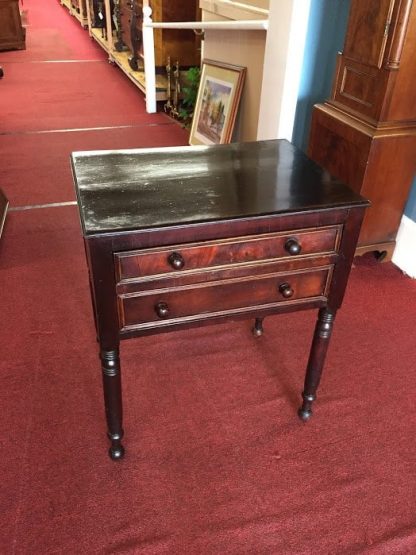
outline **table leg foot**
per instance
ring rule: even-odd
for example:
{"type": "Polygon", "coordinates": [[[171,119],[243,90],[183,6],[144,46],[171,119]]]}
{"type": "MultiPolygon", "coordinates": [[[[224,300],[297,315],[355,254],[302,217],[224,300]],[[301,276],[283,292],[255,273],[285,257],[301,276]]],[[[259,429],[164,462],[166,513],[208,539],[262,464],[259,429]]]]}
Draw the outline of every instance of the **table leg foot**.
{"type": "Polygon", "coordinates": [[[255,337],[259,337],[264,334],[263,323],[263,318],[256,318],[255,321],[254,327],[252,328],[252,332],[255,337]]]}
{"type": "Polygon", "coordinates": [[[298,413],[299,418],[303,421],[306,422],[310,419],[313,413],[312,410],[312,404],[316,397],[315,395],[306,395],[304,392],[302,395],[303,399],[303,403],[301,407],[299,408],[298,413]]]}
{"type": "Polygon", "coordinates": [[[109,432],[108,436],[111,442],[111,446],[109,449],[109,455],[112,460],[119,460],[123,458],[125,453],[125,449],[121,443],[122,436],[118,434],[110,434],[109,432]]]}

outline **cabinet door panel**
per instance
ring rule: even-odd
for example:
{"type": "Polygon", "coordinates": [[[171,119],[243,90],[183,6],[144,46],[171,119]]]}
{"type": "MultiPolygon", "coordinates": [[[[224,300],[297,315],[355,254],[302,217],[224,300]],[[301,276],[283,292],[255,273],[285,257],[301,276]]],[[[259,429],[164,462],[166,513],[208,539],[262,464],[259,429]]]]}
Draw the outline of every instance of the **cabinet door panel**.
{"type": "Polygon", "coordinates": [[[383,60],[388,34],[388,32],[395,0],[375,0],[368,2],[361,0],[352,0],[351,4],[349,21],[344,49],[344,56],[356,61],[372,66],[381,67],[383,60]]]}

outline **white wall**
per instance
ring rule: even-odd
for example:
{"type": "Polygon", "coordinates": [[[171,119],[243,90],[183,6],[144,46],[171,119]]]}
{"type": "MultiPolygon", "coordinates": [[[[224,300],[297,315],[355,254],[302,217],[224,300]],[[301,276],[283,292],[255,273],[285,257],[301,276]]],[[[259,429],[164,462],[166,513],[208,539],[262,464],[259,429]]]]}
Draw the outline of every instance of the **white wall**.
{"type": "MultiPolygon", "coordinates": [[[[245,116],[237,119],[235,133],[239,141],[254,141],[257,137],[258,117],[260,104],[264,54],[266,39],[266,31],[228,30],[206,30],[203,45],[203,58],[228,63],[247,68],[246,77],[240,104],[239,113],[245,116]]],[[[268,19],[267,2],[263,0],[263,6],[260,7],[252,2],[227,2],[215,0],[200,0],[200,6],[202,10],[202,20],[207,21],[238,19],[268,19]]]]}
{"type": "Polygon", "coordinates": [[[285,138],[291,141],[294,122],[300,80],[311,0],[271,0],[269,8],[269,28],[267,34],[264,61],[257,136],[259,140],[266,139],[285,138]]]}

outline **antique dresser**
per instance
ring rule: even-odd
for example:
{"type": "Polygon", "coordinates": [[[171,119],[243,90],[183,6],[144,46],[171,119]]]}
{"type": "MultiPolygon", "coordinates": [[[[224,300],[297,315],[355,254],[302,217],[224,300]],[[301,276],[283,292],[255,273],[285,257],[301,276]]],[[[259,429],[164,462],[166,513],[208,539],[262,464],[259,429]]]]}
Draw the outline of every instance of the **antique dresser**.
{"type": "MultiPolygon", "coordinates": [[[[265,316],[299,310],[318,309],[318,316],[310,353],[299,416],[305,421],[310,417],[336,312],[342,302],[367,201],[336,180],[287,141],[275,140],[204,147],[185,147],[72,153],[72,164],[88,264],[95,321],[100,349],[108,433],[111,442],[110,456],[117,460],[124,455],[119,344],[122,339],[244,318],[255,318],[254,333],[262,334],[262,321],[265,316]]],[[[134,394],[128,390],[127,399],[134,394]]]]}

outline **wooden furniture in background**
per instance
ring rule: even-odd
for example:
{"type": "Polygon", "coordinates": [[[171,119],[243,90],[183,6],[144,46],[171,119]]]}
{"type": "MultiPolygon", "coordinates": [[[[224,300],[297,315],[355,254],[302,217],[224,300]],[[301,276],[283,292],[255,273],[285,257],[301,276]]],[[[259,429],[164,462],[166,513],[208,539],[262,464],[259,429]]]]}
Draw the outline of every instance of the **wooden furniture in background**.
{"type": "Polygon", "coordinates": [[[19,0],[0,0],[0,51],[25,49],[25,30],[22,25],[19,7],[19,0]]]}
{"type": "Polygon", "coordinates": [[[339,56],[331,99],[314,107],[308,153],[310,157],[369,199],[372,204],[365,217],[358,244],[357,254],[375,250],[381,258],[390,259],[395,246],[395,239],[413,178],[416,172],[416,73],[415,69],[416,49],[416,5],[410,0],[352,0],[344,50],[339,56]]]}
{"type": "Polygon", "coordinates": [[[108,435],[111,441],[110,455],[114,460],[123,457],[122,407],[119,344],[122,339],[256,316],[255,335],[262,334],[262,318],[272,314],[309,309],[320,309],[307,368],[300,417],[307,421],[316,394],[336,312],[342,302],[367,201],[335,180],[287,141],[282,140],[203,147],[184,147],[143,150],[72,154],[72,163],[88,263],[97,334],[100,346],[108,435]]]}
{"type": "Polygon", "coordinates": [[[67,8],[70,14],[76,18],[85,30],[88,26],[88,14],[89,4],[90,0],[60,0],[61,5],[67,8]]]}
{"type": "MultiPolygon", "coordinates": [[[[146,3],[141,0],[87,0],[88,24],[90,34],[109,55],[109,61],[117,64],[136,86],[146,94],[146,84],[143,60],[142,24],[143,18],[143,7],[146,3]]],[[[167,90],[166,67],[169,55],[173,64],[179,62],[180,67],[184,69],[200,63],[200,39],[191,29],[156,29],[154,33],[154,46],[156,73],[156,101],[166,101],[168,97],[167,90]]],[[[185,2],[178,0],[150,0],[149,4],[152,9],[152,16],[155,21],[160,20],[175,22],[180,21],[194,21],[197,13],[198,0],[189,0],[185,2]]]]}
{"type": "Polygon", "coordinates": [[[114,0],[87,0],[88,26],[90,34],[100,45],[109,54],[113,47],[113,35],[114,23],[113,19],[114,11],[114,0]]]}
{"type": "Polygon", "coordinates": [[[70,13],[80,22],[82,26],[86,28],[88,25],[87,4],[87,0],[71,0],[70,13]]]}

